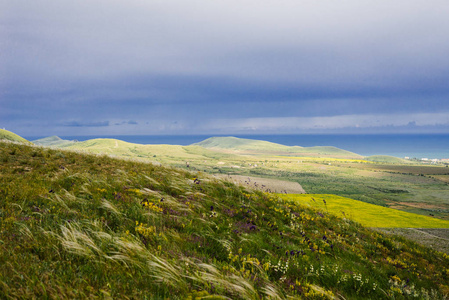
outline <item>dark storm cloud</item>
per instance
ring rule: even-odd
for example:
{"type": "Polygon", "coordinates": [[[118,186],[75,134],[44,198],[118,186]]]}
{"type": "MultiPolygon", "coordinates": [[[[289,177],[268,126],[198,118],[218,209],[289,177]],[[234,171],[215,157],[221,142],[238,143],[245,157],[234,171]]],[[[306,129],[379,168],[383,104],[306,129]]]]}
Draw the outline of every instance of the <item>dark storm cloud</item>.
{"type": "Polygon", "coordinates": [[[207,124],[213,124],[216,131],[229,130],[228,123],[238,124],[231,130],[263,130],[261,125],[271,121],[270,130],[294,130],[307,128],[305,124],[320,122],[331,129],[344,120],[348,128],[359,126],[378,127],[385,131],[389,124],[404,126],[416,120],[416,126],[434,126],[449,118],[449,61],[446,57],[449,52],[449,6],[446,1],[344,1],[154,1],[83,1],[17,0],[1,3],[0,44],[0,64],[4,73],[0,73],[0,126],[28,134],[44,134],[77,129],[87,133],[108,133],[201,132],[207,124]],[[95,124],[104,124],[104,120],[122,126],[91,126],[95,124]]]}
{"type": "Polygon", "coordinates": [[[62,124],[62,126],[73,127],[101,127],[110,126],[109,121],[97,122],[89,122],[87,123],[75,121],[70,121],[62,124]]]}

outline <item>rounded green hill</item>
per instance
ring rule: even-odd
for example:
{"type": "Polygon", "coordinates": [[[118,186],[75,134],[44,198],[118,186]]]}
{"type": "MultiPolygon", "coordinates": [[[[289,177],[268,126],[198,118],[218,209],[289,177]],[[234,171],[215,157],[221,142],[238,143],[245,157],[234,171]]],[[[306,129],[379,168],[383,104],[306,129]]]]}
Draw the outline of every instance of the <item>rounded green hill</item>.
{"type": "Polygon", "coordinates": [[[29,141],[14,133],[4,129],[0,129],[0,140],[7,140],[16,142],[31,143],[29,141]]]}
{"type": "Polygon", "coordinates": [[[381,163],[390,163],[397,164],[395,163],[401,164],[408,163],[406,160],[399,158],[391,156],[385,155],[374,155],[364,158],[368,161],[376,162],[381,163]]]}

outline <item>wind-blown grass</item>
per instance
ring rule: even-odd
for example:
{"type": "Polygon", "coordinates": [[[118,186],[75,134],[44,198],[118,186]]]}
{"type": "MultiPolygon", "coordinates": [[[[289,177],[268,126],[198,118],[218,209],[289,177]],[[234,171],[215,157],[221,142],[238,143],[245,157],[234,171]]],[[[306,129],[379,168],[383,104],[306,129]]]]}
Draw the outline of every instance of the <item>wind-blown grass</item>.
{"type": "Polygon", "coordinates": [[[363,227],[358,223],[267,193],[248,191],[243,187],[209,177],[201,172],[190,172],[162,166],[101,156],[0,142],[0,237],[0,299],[60,298],[175,299],[336,299],[403,299],[415,296],[421,299],[445,299],[449,289],[449,257],[401,238],[386,236],[363,227]]]}

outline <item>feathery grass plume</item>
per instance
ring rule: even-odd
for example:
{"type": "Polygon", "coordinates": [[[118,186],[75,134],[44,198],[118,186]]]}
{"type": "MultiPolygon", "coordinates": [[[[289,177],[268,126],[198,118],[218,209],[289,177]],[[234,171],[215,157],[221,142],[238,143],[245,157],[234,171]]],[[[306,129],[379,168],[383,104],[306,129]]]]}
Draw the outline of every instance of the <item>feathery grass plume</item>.
{"type": "Polygon", "coordinates": [[[213,284],[224,288],[232,292],[236,296],[243,299],[248,299],[259,300],[260,298],[257,292],[252,284],[247,280],[243,277],[234,274],[230,275],[225,275],[221,273],[216,267],[210,264],[201,263],[197,265],[201,271],[197,274],[195,279],[200,282],[204,284],[213,284]]]}
{"type": "MultiPolygon", "coordinates": [[[[76,210],[76,206],[80,204],[85,204],[87,200],[81,197],[79,197],[75,196],[72,192],[67,191],[66,189],[62,189],[59,197],[64,201],[68,208],[68,212],[71,213],[75,214],[79,213],[76,210]]],[[[56,192],[55,195],[57,195],[56,192]]]]}
{"type": "Polygon", "coordinates": [[[143,175],[144,178],[148,180],[151,184],[157,187],[161,186],[160,185],[160,183],[154,179],[146,175],[143,175]]]}
{"type": "Polygon", "coordinates": [[[69,252],[78,255],[91,259],[108,261],[124,265],[129,268],[135,267],[139,269],[144,269],[143,258],[148,256],[147,250],[145,248],[134,241],[126,240],[120,237],[114,236],[104,231],[98,230],[101,225],[97,222],[91,222],[90,224],[92,228],[85,228],[85,231],[90,233],[82,232],[80,224],[72,224],[70,223],[65,226],[61,226],[62,235],[60,236],[56,235],[61,242],[63,247],[69,252]],[[102,247],[106,249],[101,249],[102,247]]]}
{"type": "Polygon", "coordinates": [[[159,191],[155,191],[148,188],[144,188],[139,191],[143,194],[144,194],[156,197],[157,198],[161,198],[162,196],[162,195],[159,191]]]}
{"type": "Polygon", "coordinates": [[[207,195],[203,193],[197,191],[193,192],[189,192],[191,191],[185,193],[186,196],[193,196],[197,198],[206,197],[207,197],[207,195]]]}
{"type": "Polygon", "coordinates": [[[70,209],[66,202],[64,200],[64,198],[63,198],[56,193],[54,193],[49,196],[51,197],[41,197],[48,200],[49,200],[55,204],[62,207],[63,208],[67,211],[74,213],[74,211],[70,209]]]}
{"type": "Polygon", "coordinates": [[[133,260],[128,256],[118,253],[112,253],[108,255],[105,255],[104,257],[105,259],[115,263],[117,263],[124,266],[129,269],[130,269],[134,266],[136,266],[136,262],[133,260]]]}
{"type": "Polygon", "coordinates": [[[262,288],[262,292],[268,297],[266,298],[271,300],[271,299],[275,300],[280,299],[285,299],[285,297],[281,294],[279,292],[274,286],[270,284],[266,284],[266,286],[262,288]]]}
{"type": "Polygon", "coordinates": [[[188,285],[185,277],[182,273],[183,271],[180,267],[173,264],[162,258],[157,256],[150,253],[147,262],[149,270],[154,278],[158,281],[178,290],[184,292],[188,291],[188,285]]]}
{"type": "Polygon", "coordinates": [[[82,199],[77,197],[73,194],[64,189],[62,189],[63,194],[64,192],[64,197],[66,200],[66,202],[73,203],[71,202],[83,201],[82,199]]]}
{"type": "Polygon", "coordinates": [[[129,257],[146,258],[148,253],[147,254],[148,251],[141,243],[138,239],[133,236],[133,240],[130,240],[129,237],[127,239],[121,238],[114,239],[114,242],[117,247],[119,252],[123,255],[127,255],[129,257]]]}
{"type": "Polygon", "coordinates": [[[76,172],[74,173],[70,170],[68,168],[64,167],[63,169],[59,169],[64,173],[66,173],[64,177],[65,177],[65,179],[69,181],[74,182],[78,180],[82,182],[88,182],[90,177],[89,174],[84,173],[80,173],[76,172]]]}
{"type": "Polygon", "coordinates": [[[104,258],[113,262],[125,265],[126,267],[131,268],[144,269],[143,259],[147,256],[147,251],[134,236],[127,236],[126,238],[118,236],[114,236],[110,234],[103,231],[96,231],[92,233],[102,242],[107,245],[107,249],[105,249],[104,258]]]}
{"type": "Polygon", "coordinates": [[[79,224],[73,223],[69,223],[61,226],[61,231],[62,235],[58,236],[60,241],[62,245],[68,252],[89,258],[94,258],[92,257],[98,256],[102,257],[105,256],[104,252],[98,247],[93,239],[86,233],[81,231],[79,224]]]}
{"type": "Polygon", "coordinates": [[[2,280],[0,278],[0,295],[2,295],[6,298],[14,299],[19,297],[16,295],[11,295],[11,290],[12,290],[8,284],[2,280]]]}
{"type": "MultiPolygon", "coordinates": [[[[180,212],[192,213],[192,209],[188,206],[187,206],[177,199],[169,195],[164,195],[161,199],[161,203],[162,201],[164,205],[180,212]]],[[[191,203],[189,203],[192,205],[195,205],[191,203]]]]}
{"type": "Polygon", "coordinates": [[[107,199],[103,198],[102,200],[101,198],[101,203],[100,207],[118,217],[123,215],[122,214],[111,202],[110,203],[107,199]]]}
{"type": "Polygon", "coordinates": [[[231,251],[232,247],[232,242],[228,239],[216,239],[218,242],[219,243],[229,252],[231,251]]]}
{"type": "Polygon", "coordinates": [[[80,191],[80,195],[88,196],[91,197],[92,195],[91,191],[89,189],[89,185],[88,183],[84,183],[81,187],[80,191]]]}
{"type": "Polygon", "coordinates": [[[185,175],[180,173],[173,170],[169,173],[170,175],[166,178],[169,179],[168,185],[171,187],[181,192],[181,194],[184,194],[186,190],[190,190],[191,186],[185,179],[185,175]]]}
{"type": "Polygon", "coordinates": [[[117,181],[117,183],[124,183],[128,181],[129,181],[128,174],[127,172],[122,169],[116,169],[115,172],[117,176],[115,177],[117,181]]]}
{"type": "Polygon", "coordinates": [[[29,228],[25,223],[19,222],[14,222],[14,225],[20,228],[19,229],[20,234],[27,237],[31,240],[35,240],[35,238],[33,234],[29,228]]]}

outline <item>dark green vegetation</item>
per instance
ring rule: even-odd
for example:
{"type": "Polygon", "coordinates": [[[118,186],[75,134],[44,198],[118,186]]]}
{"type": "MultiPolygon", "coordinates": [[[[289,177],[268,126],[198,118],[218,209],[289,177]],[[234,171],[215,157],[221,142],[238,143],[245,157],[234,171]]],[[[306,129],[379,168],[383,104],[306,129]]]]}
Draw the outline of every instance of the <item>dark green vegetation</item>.
{"type": "Polygon", "coordinates": [[[299,298],[306,299],[342,298],[347,299],[403,299],[416,296],[421,299],[442,299],[449,293],[449,257],[401,238],[386,236],[363,227],[356,223],[279,198],[271,194],[247,191],[242,187],[211,178],[198,171],[192,172],[140,162],[4,142],[0,143],[0,298],[107,298],[192,299],[214,294],[216,299],[271,299],[299,298]]]}

